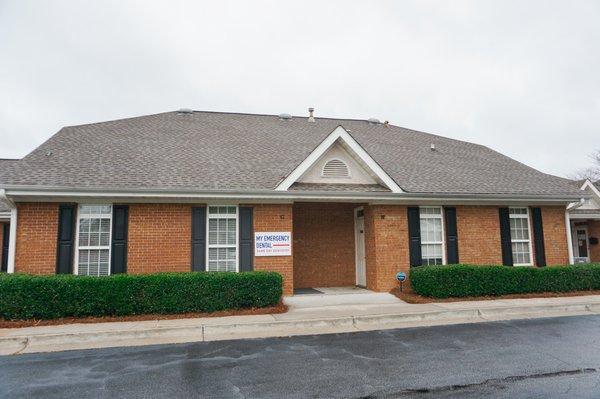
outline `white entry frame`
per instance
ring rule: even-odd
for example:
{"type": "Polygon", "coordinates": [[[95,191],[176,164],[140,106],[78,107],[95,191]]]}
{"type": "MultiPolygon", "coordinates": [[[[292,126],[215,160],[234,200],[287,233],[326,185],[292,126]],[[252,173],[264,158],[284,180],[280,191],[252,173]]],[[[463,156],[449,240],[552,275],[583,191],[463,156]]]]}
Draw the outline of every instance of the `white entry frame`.
{"type": "Polygon", "coordinates": [[[355,257],[356,279],[356,285],[362,287],[366,287],[367,282],[366,279],[366,254],[365,249],[364,216],[364,209],[362,206],[354,209],[355,240],[355,257]]]}

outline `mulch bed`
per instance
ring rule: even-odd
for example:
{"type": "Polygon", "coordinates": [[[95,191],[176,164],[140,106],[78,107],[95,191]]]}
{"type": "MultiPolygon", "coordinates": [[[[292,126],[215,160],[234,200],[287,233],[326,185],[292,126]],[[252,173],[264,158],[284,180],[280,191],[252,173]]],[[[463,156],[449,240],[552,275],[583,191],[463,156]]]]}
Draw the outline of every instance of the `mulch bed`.
{"type": "Polygon", "coordinates": [[[77,318],[73,317],[47,320],[8,320],[0,319],[0,328],[14,328],[55,325],[81,323],[123,322],[132,321],[159,320],[194,318],[248,315],[279,314],[288,312],[288,307],[281,302],[277,305],[269,307],[234,310],[219,311],[208,313],[192,313],[170,314],[149,314],[141,315],[119,316],[93,317],[77,318]]]}
{"type": "Polygon", "coordinates": [[[414,304],[419,304],[441,302],[479,301],[484,300],[513,299],[542,298],[567,297],[593,295],[600,295],[600,291],[598,290],[585,291],[563,292],[558,293],[556,292],[532,293],[522,294],[514,294],[498,296],[463,297],[445,298],[434,298],[422,296],[406,289],[401,293],[399,288],[396,288],[389,293],[391,293],[407,303],[414,304]]]}

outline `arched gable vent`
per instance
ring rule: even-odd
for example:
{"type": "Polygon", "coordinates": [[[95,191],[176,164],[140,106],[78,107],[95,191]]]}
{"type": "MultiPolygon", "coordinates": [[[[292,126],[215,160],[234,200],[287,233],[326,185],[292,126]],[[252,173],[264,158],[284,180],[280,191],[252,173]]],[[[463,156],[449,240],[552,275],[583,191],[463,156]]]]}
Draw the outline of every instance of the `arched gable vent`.
{"type": "Polygon", "coordinates": [[[338,159],[333,159],[325,163],[322,172],[322,177],[343,178],[350,177],[348,166],[342,161],[338,159]]]}

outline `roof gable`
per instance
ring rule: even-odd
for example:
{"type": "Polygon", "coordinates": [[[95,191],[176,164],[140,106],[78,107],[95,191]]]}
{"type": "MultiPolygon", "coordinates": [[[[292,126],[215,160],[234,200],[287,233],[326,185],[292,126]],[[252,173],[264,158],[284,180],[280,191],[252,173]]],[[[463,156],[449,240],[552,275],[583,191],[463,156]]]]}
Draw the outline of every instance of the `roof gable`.
{"type": "MultiPolygon", "coordinates": [[[[287,191],[295,182],[306,183],[327,183],[328,178],[318,179],[320,169],[330,160],[340,160],[348,162],[348,168],[353,168],[356,173],[361,175],[355,177],[359,180],[350,182],[356,184],[373,184],[378,183],[395,193],[404,192],[399,186],[345,129],[339,125],[274,189],[278,191],[287,191]]],[[[330,183],[345,184],[341,178],[333,178],[330,183]]]]}
{"type": "Polygon", "coordinates": [[[600,191],[596,185],[589,180],[586,180],[582,185],[581,189],[591,194],[593,196],[590,198],[585,200],[585,202],[577,209],[600,209],[600,191]]]}

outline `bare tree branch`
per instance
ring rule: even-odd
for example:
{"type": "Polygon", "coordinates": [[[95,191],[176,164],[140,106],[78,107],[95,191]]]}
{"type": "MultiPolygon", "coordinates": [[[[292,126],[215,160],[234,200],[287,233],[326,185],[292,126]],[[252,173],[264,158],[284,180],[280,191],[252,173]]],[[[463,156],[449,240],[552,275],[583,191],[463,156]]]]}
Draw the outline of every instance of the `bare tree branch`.
{"type": "Polygon", "coordinates": [[[600,181],[600,150],[597,150],[589,156],[592,161],[592,166],[588,168],[580,170],[576,172],[568,177],[575,180],[583,180],[588,179],[594,182],[600,181]]]}

